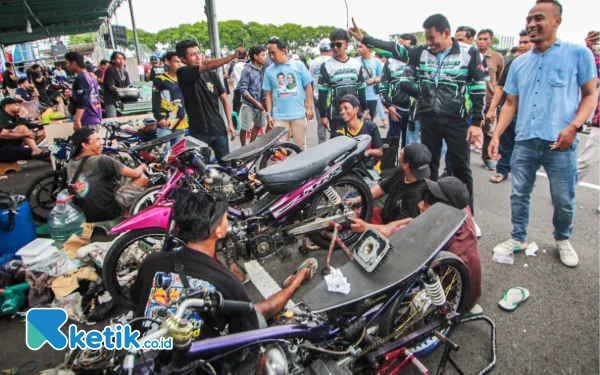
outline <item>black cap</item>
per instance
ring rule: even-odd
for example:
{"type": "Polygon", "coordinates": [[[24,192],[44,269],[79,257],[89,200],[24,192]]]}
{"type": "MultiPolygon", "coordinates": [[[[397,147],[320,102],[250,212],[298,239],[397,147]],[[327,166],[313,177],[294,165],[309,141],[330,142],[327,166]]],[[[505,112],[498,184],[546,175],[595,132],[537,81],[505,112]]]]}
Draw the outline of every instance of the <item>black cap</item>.
{"type": "Polygon", "coordinates": [[[157,62],[160,60],[155,56],[154,55],[150,57],[150,61],[151,63],[156,62],[157,62]]]}
{"type": "Polygon", "coordinates": [[[412,143],[403,149],[404,154],[403,158],[403,162],[409,164],[411,171],[415,177],[419,180],[429,178],[430,174],[430,169],[429,164],[431,163],[432,155],[428,148],[424,145],[419,143],[412,143]]]}
{"type": "Polygon", "coordinates": [[[436,197],[447,202],[450,202],[455,208],[462,209],[466,207],[469,203],[469,193],[464,183],[455,177],[443,177],[436,182],[429,180],[425,180],[428,186],[429,191],[436,197]]]}
{"type": "Polygon", "coordinates": [[[351,94],[347,94],[343,96],[340,102],[340,104],[344,102],[350,103],[353,107],[357,107],[360,106],[360,102],[357,97],[351,94]]]}
{"type": "Polygon", "coordinates": [[[21,103],[22,101],[22,100],[12,97],[7,97],[0,102],[0,107],[4,108],[6,104],[7,105],[10,104],[21,103]]]}
{"type": "Polygon", "coordinates": [[[94,129],[87,127],[82,127],[82,128],[74,132],[71,138],[71,142],[74,147],[72,154],[73,157],[77,156],[80,152],[82,143],[86,143],[91,135],[95,133],[94,129]]]}

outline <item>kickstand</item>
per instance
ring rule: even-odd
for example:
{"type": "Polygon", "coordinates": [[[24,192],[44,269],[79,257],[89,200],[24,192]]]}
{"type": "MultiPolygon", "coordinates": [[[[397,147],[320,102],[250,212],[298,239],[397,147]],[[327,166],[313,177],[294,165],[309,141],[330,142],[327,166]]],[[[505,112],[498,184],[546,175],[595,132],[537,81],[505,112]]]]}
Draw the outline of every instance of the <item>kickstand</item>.
{"type": "MultiPolygon", "coordinates": [[[[452,366],[460,375],[464,375],[464,373],[457,364],[451,357],[451,351],[458,351],[459,347],[453,342],[438,332],[435,332],[436,337],[445,345],[444,351],[438,368],[437,375],[444,375],[448,361],[452,366]]],[[[481,315],[461,320],[460,325],[471,322],[482,320],[490,325],[491,331],[491,350],[492,360],[487,366],[478,373],[478,375],[484,375],[489,373],[495,367],[496,361],[496,328],[494,322],[486,316],[481,315]]]]}

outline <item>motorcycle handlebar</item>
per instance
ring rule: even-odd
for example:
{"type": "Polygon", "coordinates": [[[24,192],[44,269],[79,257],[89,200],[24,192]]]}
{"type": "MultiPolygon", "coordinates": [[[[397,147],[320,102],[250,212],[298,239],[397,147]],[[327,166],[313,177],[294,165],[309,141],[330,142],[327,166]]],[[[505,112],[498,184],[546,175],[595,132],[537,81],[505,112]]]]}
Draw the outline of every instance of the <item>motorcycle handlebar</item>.
{"type": "Polygon", "coordinates": [[[192,160],[192,165],[197,169],[200,174],[202,174],[206,168],[206,165],[204,164],[203,159],[199,156],[195,156],[192,160]]]}
{"type": "Polygon", "coordinates": [[[222,300],[221,307],[220,311],[224,313],[238,313],[246,315],[251,313],[254,309],[254,305],[250,302],[246,302],[229,300],[222,300]]]}

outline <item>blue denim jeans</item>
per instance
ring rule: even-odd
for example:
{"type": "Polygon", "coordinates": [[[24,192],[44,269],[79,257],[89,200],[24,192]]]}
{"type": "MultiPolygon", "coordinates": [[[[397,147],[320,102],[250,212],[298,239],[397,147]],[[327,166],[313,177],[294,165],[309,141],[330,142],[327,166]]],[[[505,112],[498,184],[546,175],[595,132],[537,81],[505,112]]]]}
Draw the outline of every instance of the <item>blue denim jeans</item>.
{"type": "Polygon", "coordinates": [[[410,114],[411,113],[407,111],[397,110],[397,113],[401,116],[400,121],[394,121],[391,116],[389,119],[389,125],[390,127],[386,137],[388,138],[397,137],[401,137],[401,149],[406,146],[407,138],[407,130],[410,114]]]}
{"type": "Polygon", "coordinates": [[[421,127],[419,121],[415,120],[414,122],[415,126],[415,130],[413,131],[408,130],[407,133],[407,145],[413,143],[421,143],[421,139],[420,130],[421,127]]]}
{"type": "Polygon", "coordinates": [[[219,164],[222,164],[222,159],[225,155],[229,154],[229,141],[227,135],[222,136],[195,136],[200,140],[206,143],[211,147],[215,154],[215,156],[219,164]]]}
{"type": "MultiPolygon", "coordinates": [[[[157,138],[158,138],[170,135],[173,131],[172,129],[157,127],[157,138]]],[[[181,135],[176,138],[165,144],[165,150],[168,150],[182,139],[186,136],[185,135],[181,135]]]]}
{"type": "Polygon", "coordinates": [[[536,138],[528,140],[516,141],[511,160],[512,182],[511,206],[513,230],[511,234],[512,238],[522,242],[527,241],[527,227],[529,222],[530,212],[531,194],[536,178],[536,173],[539,167],[543,166],[550,183],[551,196],[554,207],[553,222],[554,228],[553,235],[556,240],[566,240],[570,238],[573,230],[573,223],[575,211],[575,192],[577,181],[577,154],[578,138],[566,151],[551,151],[549,146],[552,142],[536,138]]]}
{"type": "Polygon", "coordinates": [[[115,105],[107,105],[109,104],[105,105],[106,114],[106,118],[113,118],[117,117],[117,109],[115,105]]]}
{"type": "Polygon", "coordinates": [[[496,172],[502,175],[506,178],[511,171],[511,159],[515,145],[515,137],[516,119],[515,117],[506,129],[500,138],[499,151],[501,158],[496,165],[496,172]]]}

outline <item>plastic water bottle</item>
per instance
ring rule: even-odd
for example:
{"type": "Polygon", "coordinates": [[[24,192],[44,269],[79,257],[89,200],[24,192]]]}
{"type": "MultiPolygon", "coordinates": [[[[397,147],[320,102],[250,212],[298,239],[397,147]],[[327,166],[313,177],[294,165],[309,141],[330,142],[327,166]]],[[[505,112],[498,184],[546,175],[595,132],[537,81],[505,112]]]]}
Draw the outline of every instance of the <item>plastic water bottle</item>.
{"type": "Polygon", "coordinates": [[[54,246],[61,250],[63,245],[71,236],[73,234],[80,236],[83,232],[81,225],[86,222],[85,216],[81,209],[71,202],[73,195],[69,196],[64,190],[57,197],[56,205],[51,212],[47,222],[51,237],[55,241],[54,246]]]}

